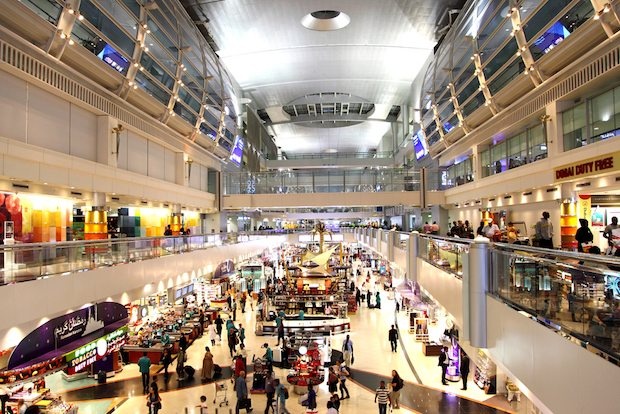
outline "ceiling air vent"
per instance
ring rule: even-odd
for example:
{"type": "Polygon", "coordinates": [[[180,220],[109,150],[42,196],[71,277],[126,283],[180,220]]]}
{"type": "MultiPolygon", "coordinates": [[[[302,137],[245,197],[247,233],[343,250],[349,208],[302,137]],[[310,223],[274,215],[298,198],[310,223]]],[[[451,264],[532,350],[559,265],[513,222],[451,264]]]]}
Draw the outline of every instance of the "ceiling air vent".
{"type": "Polygon", "coordinates": [[[29,189],[29,186],[27,185],[14,183],[11,185],[15,188],[23,189],[26,190],[24,189],[29,189]]]}

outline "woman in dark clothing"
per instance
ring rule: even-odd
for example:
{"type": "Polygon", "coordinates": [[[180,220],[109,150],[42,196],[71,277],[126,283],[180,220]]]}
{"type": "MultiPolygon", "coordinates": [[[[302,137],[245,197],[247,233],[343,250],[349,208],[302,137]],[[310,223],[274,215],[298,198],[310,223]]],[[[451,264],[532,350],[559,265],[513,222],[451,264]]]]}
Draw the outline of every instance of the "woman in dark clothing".
{"type": "Polygon", "coordinates": [[[588,226],[588,220],[584,219],[579,219],[581,226],[577,231],[575,235],[575,239],[577,240],[578,246],[578,252],[584,252],[583,248],[583,244],[587,244],[593,242],[593,235],[591,231],[588,226]]]}
{"type": "Polygon", "coordinates": [[[483,229],[485,226],[485,225],[484,221],[481,221],[480,224],[481,225],[477,228],[476,235],[479,235],[484,236],[483,229]]]}

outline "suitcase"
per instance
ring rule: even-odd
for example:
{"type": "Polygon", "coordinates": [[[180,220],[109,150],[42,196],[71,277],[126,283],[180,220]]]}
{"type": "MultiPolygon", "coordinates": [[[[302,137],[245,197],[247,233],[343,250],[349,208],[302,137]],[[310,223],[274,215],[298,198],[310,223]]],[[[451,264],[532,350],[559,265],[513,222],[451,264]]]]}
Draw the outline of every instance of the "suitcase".
{"type": "Polygon", "coordinates": [[[239,408],[248,410],[252,408],[252,403],[250,398],[246,398],[246,399],[240,401],[239,404],[239,408]]]}
{"type": "Polygon", "coordinates": [[[195,370],[192,366],[186,365],[184,368],[185,373],[188,379],[193,379],[195,374],[195,370]]]}

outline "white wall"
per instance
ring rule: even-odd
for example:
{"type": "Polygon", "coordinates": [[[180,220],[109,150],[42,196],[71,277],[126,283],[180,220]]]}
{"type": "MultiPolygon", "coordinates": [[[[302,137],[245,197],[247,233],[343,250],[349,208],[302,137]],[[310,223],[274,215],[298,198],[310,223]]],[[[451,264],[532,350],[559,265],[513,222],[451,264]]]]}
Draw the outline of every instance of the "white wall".
{"type": "Polygon", "coordinates": [[[49,319],[83,307],[85,304],[108,300],[113,300],[124,304],[154,292],[190,281],[193,276],[210,274],[222,262],[231,258],[246,258],[260,253],[266,248],[271,248],[289,240],[286,236],[270,236],[264,239],[231,245],[227,245],[183,254],[169,256],[61,276],[4,286],[0,287],[0,329],[0,349],[6,349],[16,345],[22,338],[35,328],[49,319]]]}
{"type": "Polygon", "coordinates": [[[620,381],[620,368],[573,343],[540,324],[517,312],[494,298],[487,296],[488,351],[492,359],[501,365],[527,388],[526,393],[546,406],[546,412],[566,414],[594,412],[599,413],[617,413],[619,408],[617,398],[620,381]]]}
{"type": "MultiPolygon", "coordinates": [[[[454,275],[441,270],[422,260],[417,260],[418,268],[418,282],[422,288],[440,304],[452,317],[456,325],[460,327],[464,327],[463,316],[463,284],[461,280],[456,278],[454,275]]],[[[408,275],[413,273],[407,271],[408,275]]]]}

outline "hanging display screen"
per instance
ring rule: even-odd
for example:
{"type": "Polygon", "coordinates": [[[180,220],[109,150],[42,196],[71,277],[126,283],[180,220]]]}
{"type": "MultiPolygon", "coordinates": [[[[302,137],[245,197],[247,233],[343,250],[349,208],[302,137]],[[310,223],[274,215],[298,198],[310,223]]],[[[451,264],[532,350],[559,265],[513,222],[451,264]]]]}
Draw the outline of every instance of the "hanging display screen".
{"type": "Polygon", "coordinates": [[[425,138],[423,133],[421,129],[412,135],[413,144],[416,160],[419,160],[428,154],[428,151],[425,138]]]}
{"type": "Polygon", "coordinates": [[[231,152],[230,159],[231,161],[238,166],[240,166],[242,161],[243,152],[244,146],[244,141],[242,137],[240,136],[236,136],[234,144],[231,152]]]}
{"type": "Polygon", "coordinates": [[[125,75],[127,72],[129,65],[129,61],[126,59],[117,51],[111,46],[109,44],[105,44],[103,48],[97,55],[97,57],[116,70],[121,73],[125,75]]]}
{"type": "Polygon", "coordinates": [[[535,41],[533,45],[540,53],[545,54],[547,53],[560,43],[567,37],[571,34],[562,23],[556,22],[541,36],[537,39],[535,41]]]}

